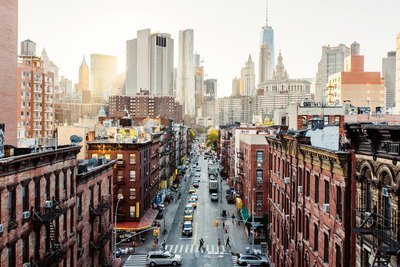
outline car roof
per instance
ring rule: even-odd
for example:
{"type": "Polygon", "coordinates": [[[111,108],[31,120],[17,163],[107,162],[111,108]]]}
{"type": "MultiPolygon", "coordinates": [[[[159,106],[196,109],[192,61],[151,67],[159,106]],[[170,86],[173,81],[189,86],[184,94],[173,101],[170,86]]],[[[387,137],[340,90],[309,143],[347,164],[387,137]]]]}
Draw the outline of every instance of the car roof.
{"type": "Polygon", "coordinates": [[[191,226],[192,222],[190,221],[184,221],[184,224],[190,224],[191,226]]]}
{"type": "Polygon", "coordinates": [[[188,204],[187,204],[185,208],[193,208],[192,205],[188,204]]]}
{"type": "Polygon", "coordinates": [[[167,250],[163,251],[162,250],[158,250],[156,251],[151,251],[147,254],[151,255],[155,255],[156,253],[156,255],[161,254],[171,254],[171,252],[167,250]]]}

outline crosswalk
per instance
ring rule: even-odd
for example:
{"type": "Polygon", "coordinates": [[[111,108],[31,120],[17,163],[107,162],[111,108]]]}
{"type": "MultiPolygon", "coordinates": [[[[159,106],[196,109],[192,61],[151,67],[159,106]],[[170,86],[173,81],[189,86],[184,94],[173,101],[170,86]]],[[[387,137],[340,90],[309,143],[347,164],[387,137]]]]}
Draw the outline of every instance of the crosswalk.
{"type": "Polygon", "coordinates": [[[237,262],[238,257],[233,255],[232,254],[232,259],[233,267],[237,267],[240,266],[237,262]]]}
{"type": "Polygon", "coordinates": [[[134,255],[130,255],[126,261],[125,260],[124,267],[141,267],[146,266],[146,261],[147,255],[145,254],[136,254],[134,255]]]}
{"type": "MultiPolygon", "coordinates": [[[[203,253],[199,251],[199,245],[191,244],[176,244],[172,245],[166,245],[166,250],[176,254],[188,254],[199,253],[203,253]]],[[[207,245],[206,243],[204,253],[210,254],[221,254],[230,253],[226,250],[225,246],[220,246],[219,250],[217,246],[218,245],[207,245]]]]}

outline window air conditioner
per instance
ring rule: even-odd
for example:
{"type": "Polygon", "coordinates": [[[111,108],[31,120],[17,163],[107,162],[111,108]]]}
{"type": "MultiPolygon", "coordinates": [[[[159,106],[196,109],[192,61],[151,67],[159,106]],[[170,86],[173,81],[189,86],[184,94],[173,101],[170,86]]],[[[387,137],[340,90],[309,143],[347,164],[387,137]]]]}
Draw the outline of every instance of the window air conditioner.
{"type": "Polygon", "coordinates": [[[284,183],[287,184],[291,183],[290,182],[290,177],[285,177],[284,179],[284,183]]]}
{"type": "Polygon", "coordinates": [[[262,168],[262,163],[261,162],[257,162],[257,168],[262,168]]]}
{"type": "Polygon", "coordinates": [[[329,212],[330,204],[325,204],[327,203],[323,204],[322,209],[324,212],[328,213],[329,212]]]}
{"type": "Polygon", "coordinates": [[[302,193],[302,186],[298,186],[298,193],[302,193]]]}
{"type": "Polygon", "coordinates": [[[53,204],[53,201],[51,200],[46,200],[45,203],[45,208],[52,208],[53,204]]]}
{"type": "Polygon", "coordinates": [[[30,211],[24,211],[23,214],[23,219],[26,220],[30,218],[30,211]]]}

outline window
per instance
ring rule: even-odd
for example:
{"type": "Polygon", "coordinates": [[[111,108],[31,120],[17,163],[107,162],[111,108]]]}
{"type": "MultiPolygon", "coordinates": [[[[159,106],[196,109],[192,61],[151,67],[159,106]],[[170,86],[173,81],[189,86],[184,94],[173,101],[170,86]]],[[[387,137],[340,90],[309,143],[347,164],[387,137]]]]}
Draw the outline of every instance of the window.
{"type": "Polygon", "coordinates": [[[66,201],[67,199],[67,172],[62,173],[64,174],[63,177],[63,187],[64,197],[66,201]]]}
{"type": "Polygon", "coordinates": [[[51,184],[50,177],[47,177],[46,180],[46,189],[45,187],[46,195],[46,200],[51,200],[50,192],[50,188],[51,184]]]}
{"type": "Polygon", "coordinates": [[[9,215],[8,213],[10,228],[13,229],[17,226],[15,224],[16,218],[16,190],[17,189],[14,188],[10,189],[8,197],[8,207],[9,215]]]}
{"type": "Polygon", "coordinates": [[[23,199],[22,198],[23,206],[23,211],[29,211],[29,187],[27,183],[26,185],[22,186],[22,197],[23,199]]]}
{"type": "Polygon", "coordinates": [[[118,199],[122,199],[123,197],[123,189],[122,188],[118,188],[117,197],[118,199]]]}
{"type": "Polygon", "coordinates": [[[318,226],[315,222],[314,224],[314,250],[317,251],[318,249],[318,226]]]}
{"type": "Polygon", "coordinates": [[[122,165],[123,163],[123,154],[117,154],[117,164],[122,165]]]}
{"type": "Polygon", "coordinates": [[[130,213],[129,211],[130,217],[130,218],[134,218],[135,216],[135,207],[136,206],[132,205],[130,207],[130,213]]]}
{"type": "Polygon", "coordinates": [[[136,198],[136,193],[135,188],[130,188],[130,199],[132,200],[136,198]]]}
{"type": "Polygon", "coordinates": [[[262,211],[263,205],[263,193],[261,192],[257,192],[256,195],[256,210],[258,211],[262,211]]]}
{"type": "Polygon", "coordinates": [[[70,185],[71,198],[73,195],[74,197],[75,192],[74,190],[75,186],[74,181],[74,172],[72,168],[70,176],[70,182],[71,180],[70,185]]]}
{"type": "Polygon", "coordinates": [[[77,240],[78,254],[78,258],[79,258],[84,254],[79,252],[82,251],[82,231],[78,231],[77,234],[77,240]]]}
{"type": "Polygon", "coordinates": [[[335,244],[336,256],[336,267],[342,267],[342,256],[341,247],[337,244],[335,244]]]}
{"type": "Polygon", "coordinates": [[[306,196],[309,197],[310,197],[310,171],[306,171],[306,184],[307,182],[306,187],[306,196]]]}
{"type": "Polygon", "coordinates": [[[336,206],[337,210],[336,209],[337,218],[340,220],[342,220],[342,190],[340,186],[337,186],[337,208],[336,206]]]}
{"type": "Polygon", "coordinates": [[[256,173],[256,182],[260,184],[261,183],[263,182],[263,170],[257,170],[256,173]]]}
{"type": "Polygon", "coordinates": [[[136,179],[135,178],[136,174],[135,170],[130,170],[130,181],[135,181],[136,179]]]}
{"type": "Polygon", "coordinates": [[[70,209],[70,233],[73,233],[74,231],[74,210],[72,206],[70,209]]]}
{"type": "Polygon", "coordinates": [[[257,162],[262,162],[263,160],[263,151],[257,151],[256,154],[257,152],[256,156],[257,154],[257,162]]]}
{"type": "Polygon", "coordinates": [[[110,196],[112,192],[112,176],[108,176],[108,192],[110,196]]]}
{"type": "Polygon", "coordinates": [[[98,154],[92,154],[92,158],[96,158],[97,159],[98,158],[98,154]]]}
{"type": "Polygon", "coordinates": [[[136,154],[130,154],[130,164],[136,164],[136,154]]]}
{"type": "Polygon", "coordinates": [[[123,170],[118,170],[117,175],[117,182],[122,182],[124,178],[123,175],[123,170]]]}
{"type": "Polygon", "coordinates": [[[41,205],[40,200],[40,192],[41,194],[40,185],[40,179],[37,179],[35,182],[35,209],[38,210],[39,210],[41,205]]]}
{"type": "Polygon", "coordinates": [[[24,263],[29,262],[29,235],[22,238],[22,262],[24,263]]]}
{"type": "Polygon", "coordinates": [[[105,160],[110,160],[111,158],[110,154],[104,154],[104,157],[107,159],[105,160]]]}
{"type": "Polygon", "coordinates": [[[330,194],[329,181],[325,180],[325,199],[324,203],[327,204],[329,204],[330,194]]]}
{"type": "Polygon", "coordinates": [[[310,224],[309,220],[309,216],[305,216],[305,240],[307,240],[308,242],[309,238],[309,224],[310,224]]]}
{"type": "Polygon", "coordinates": [[[315,203],[319,203],[319,177],[318,175],[314,175],[315,181],[315,194],[314,199],[315,203]]]}
{"type": "Polygon", "coordinates": [[[9,267],[13,267],[16,266],[16,244],[14,243],[10,245],[9,244],[8,251],[8,265],[9,267]]]}
{"type": "Polygon", "coordinates": [[[327,233],[324,233],[324,253],[323,258],[324,262],[328,262],[329,258],[329,241],[327,233]]]}
{"type": "Polygon", "coordinates": [[[82,219],[82,195],[78,195],[77,200],[77,211],[78,221],[82,219]]]}

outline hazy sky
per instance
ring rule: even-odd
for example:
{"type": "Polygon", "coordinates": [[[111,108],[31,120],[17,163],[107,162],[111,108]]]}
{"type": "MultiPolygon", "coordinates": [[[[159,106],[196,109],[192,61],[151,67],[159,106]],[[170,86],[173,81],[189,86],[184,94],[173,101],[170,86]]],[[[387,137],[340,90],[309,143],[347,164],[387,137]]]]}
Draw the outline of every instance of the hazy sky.
{"type": "MultiPolygon", "coordinates": [[[[90,53],[102,53],[118,56],[118,72],[125,71],[125,62],[126,40],[135,38],[137,30],[149,28],[154,32],[170,32],[175,40],[175,66],[177,65],[178,31],[187,28],[194,29],[195,49],[204,59],[206,78],[218,78],[218,96],[231,94],[231,79],[240,75],[240,70],[250,53],[256,64],[256,76],[257,70],[261,27],[265,24],[265,0],[102,0],[19,0],[19,41],[30,39],[37,43],[38,54],[45,46],[48,56],[60,67],[60,75],[64,75],[76,82],[78,75],[78,69],[84,54],[89,62],[90,53]]],[[[315,77],[318,62],[321,55],[321,46],[329,44],[333,46],[342,43],[349,45],[356,40],[361,46],[361,53],[366,57],[366,70],[381,71],[381,60],[389,50],[395,50],[395,36],[400,30],[400,0],[269,0],[269,24],[275,29],[275,45],[276,57],[281,49],[285,66],[291,78],[315,77]]]]}

